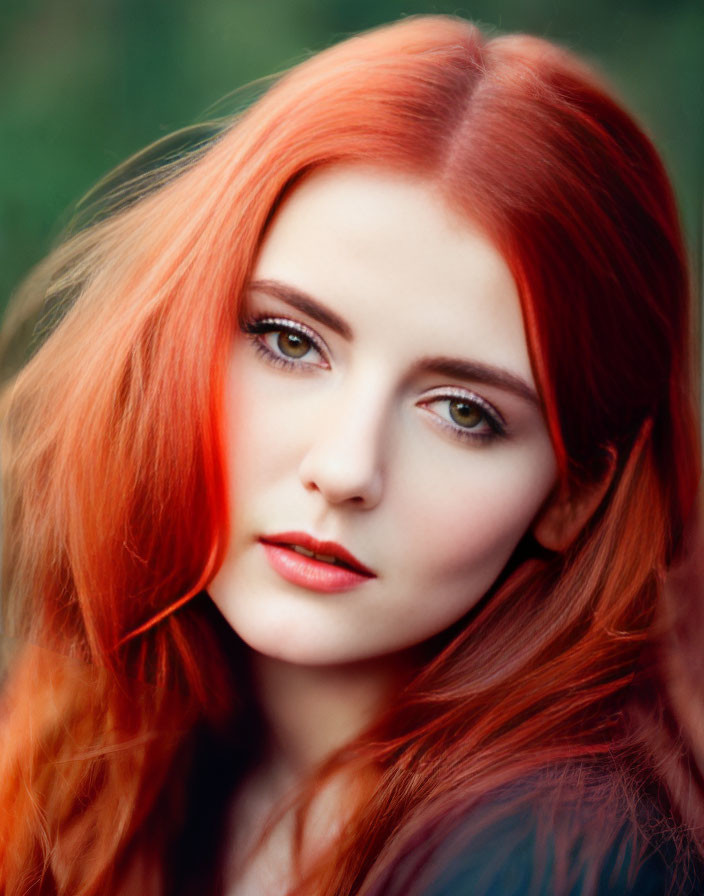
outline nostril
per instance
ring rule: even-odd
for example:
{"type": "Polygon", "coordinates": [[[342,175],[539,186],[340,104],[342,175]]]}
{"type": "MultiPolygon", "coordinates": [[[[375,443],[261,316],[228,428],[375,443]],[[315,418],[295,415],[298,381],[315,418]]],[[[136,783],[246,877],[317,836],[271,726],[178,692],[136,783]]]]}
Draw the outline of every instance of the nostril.
{"type": "MultiPolygon", "coordinates": [[[[306,492],[316,492],[330,505],[346,505],[351,508],[364,509],[374,507],[379,501],[382,489],[382,482],[380,434],[367,432],[362,425],[350,428],[344,427],[334,429],[327,428],[325,433],[313,440],[301,458],[298,469],[298,477],[306,492]]],[[[345,422],[349,424],[349,418],[345,416],[345,422]]],[[[369,424],[368,419],[361,422],[369,424]]]]}
{"type": "Polygon", "coordinates": [[[330,504],[344,504],[360,508],[374,507],[378,502],[381,492],[381,478],[378,471],[370,471],[366,472],[358,471],[356,475],[352,470],[338,467],[325,468],[322,464],[315,470],[310,469],[301,472],[301,482],[307,492],[317,492],[330,504]]]}

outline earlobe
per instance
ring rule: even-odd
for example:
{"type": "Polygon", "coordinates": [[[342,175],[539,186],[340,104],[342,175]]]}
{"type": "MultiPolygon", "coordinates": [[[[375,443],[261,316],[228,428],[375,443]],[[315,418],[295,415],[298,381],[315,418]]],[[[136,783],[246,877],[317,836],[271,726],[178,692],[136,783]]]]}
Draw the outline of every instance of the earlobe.
{"type": "Polygon", "coordinates": [[[533,536],[542,547],[555,552],[563,552],[570,546],[597,509],[611,484],[616,468],[617,454],[615,449],[609,445],[607,466],[601,476],[594,482],[581,487],[577,493],[566,493],[564,488],[560,487],[536,518],[531,529],[533,536]]]}

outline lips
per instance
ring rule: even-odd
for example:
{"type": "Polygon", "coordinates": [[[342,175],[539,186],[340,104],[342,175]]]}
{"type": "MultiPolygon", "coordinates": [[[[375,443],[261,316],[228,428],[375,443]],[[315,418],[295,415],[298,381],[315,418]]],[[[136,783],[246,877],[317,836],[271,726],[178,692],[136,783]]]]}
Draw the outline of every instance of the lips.
{"type": "Polygon", "coordinates": [[[334,542],[317,540],[305,533],[297,532],[284,532],[260,537],[259,541],[263,546],[267,560],[274,570],[286,580],[302,587],[323,592],[334,592],[348,590],[376,577],[375,573],[363,564],[342,546],[334,542]]]}

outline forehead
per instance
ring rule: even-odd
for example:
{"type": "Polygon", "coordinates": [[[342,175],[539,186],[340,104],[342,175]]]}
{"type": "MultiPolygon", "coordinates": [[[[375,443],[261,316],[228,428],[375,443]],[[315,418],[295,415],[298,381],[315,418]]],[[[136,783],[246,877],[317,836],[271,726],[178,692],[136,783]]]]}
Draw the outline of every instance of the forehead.
{"type": "Polygon", "coordinates": [[[366,340],[380,340],[410,354],[446,354],[502,365],[533,383],[519,297],[511,272],[502,256],[477,226],[450,208],[432,182],[379,169],[356,166],[332,166],[312,174],[291,192],[280,208],[266,236],[255,269],[255,279],[276,279],[302,290],[346,319],[355,335],[366,340]]]}

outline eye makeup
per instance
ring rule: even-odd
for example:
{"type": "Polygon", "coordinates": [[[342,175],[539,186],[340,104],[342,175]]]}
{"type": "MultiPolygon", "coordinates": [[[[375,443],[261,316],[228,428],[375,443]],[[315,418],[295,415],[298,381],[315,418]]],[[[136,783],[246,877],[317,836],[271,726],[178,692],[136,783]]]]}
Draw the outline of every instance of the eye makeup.
{"type": "Polygon", "coordinates": [[[275,366],[288,370],[316,368],[329,369],[328,355],[324,343],[314,331],[302,323],[287,318],[267,315],[261,315],[244,319],[240,325],[241,330],[250,340],[257,352],[266,360],[275,366]],[[312,360],[316,355],[318,360],[312,360]]]}
{"type": "MultiPolygon", "coordinates": [[[[272,366],[293,372],[301,372],[314,369],[330,369],[329,354],[324,342],[316,332],[304,324],[286,317],[262,313],[242,319],[240,327],[260,356],[272,366]]],[[[508,436],[506,420],[494,405],[473,391],[457,387],[447,386],[433,389],[415,404],[432,420],[433,425],[447,433],[450,437],[464,442],[485,443],[508,436]]]]}
{"type": "Polygon", "coordinates": [[[508,434],[506,421],[497,409],[483,397],[471,391],[450,387],[439,387],[424,396],[416,405],[433,418],[433,424],[448,432],[452,436],[462,440],[488,442],[498,438],[504,438],[508,434]],[[441,408],[444,404],[445,413],[430,408],[434,407],[441,408]]]}

